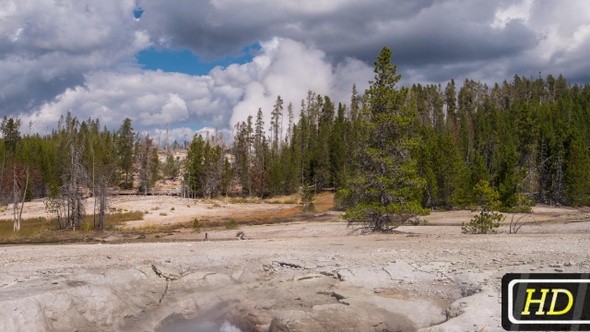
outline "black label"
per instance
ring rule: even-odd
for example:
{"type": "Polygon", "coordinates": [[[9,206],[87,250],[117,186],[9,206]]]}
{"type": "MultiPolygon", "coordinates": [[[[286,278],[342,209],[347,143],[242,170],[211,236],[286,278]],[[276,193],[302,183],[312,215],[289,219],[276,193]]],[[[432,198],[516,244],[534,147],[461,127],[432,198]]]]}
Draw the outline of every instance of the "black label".
{"type": "Polygon", "coordinates": [[[590,274],[571,274],[567,273],[553,274],[537,274],[506,274],[502,279],[502,326],[509,331],[590,331],[590,286],[590,274]]]}

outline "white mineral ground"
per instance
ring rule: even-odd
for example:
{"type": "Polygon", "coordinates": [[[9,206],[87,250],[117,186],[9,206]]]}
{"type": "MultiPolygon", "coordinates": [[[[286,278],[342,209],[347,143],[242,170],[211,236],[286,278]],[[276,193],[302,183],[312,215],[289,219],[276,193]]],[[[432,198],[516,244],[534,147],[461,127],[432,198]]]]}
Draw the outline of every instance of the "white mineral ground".
{"type": "MultiPolygon", "coordinates": [[[[508,225],[500,227],[500,235],[462,235],[460,225],[473,215],[468,211],[432,213],[427,226],[402,226],[396,234],[357,235],[333,211],[294,222],[257,226],[243,226],[238,230],[207,230],[209,241],[203,241],[206,232],[179,231],[163,234],[160,242],[138,243],[108,243],[56,245],[0,245],[0,331],[238,331],[235,327],[247,331],[501,331],[501,278],[505,273],[552,272],[588,272],[590,264],[590,214],[585,210],[562,208],[536,207],[529,221],[516,234],[508,234],[508,225]],[[237,231],[245,232],[245,240],[236,240],[237,231]]],[[[133,198],[119,198],[113,203],[121,209],[151,211],[143,221],[129,222],[128,227],[188,221],[192,218],[231,216],[254,217],[258,214],[280,214],[294,205],[249,204],[213,205],[169,197],[133,198]]],[[[43,214],[41,202],[26,204],[24,218],[43,214]]]]}

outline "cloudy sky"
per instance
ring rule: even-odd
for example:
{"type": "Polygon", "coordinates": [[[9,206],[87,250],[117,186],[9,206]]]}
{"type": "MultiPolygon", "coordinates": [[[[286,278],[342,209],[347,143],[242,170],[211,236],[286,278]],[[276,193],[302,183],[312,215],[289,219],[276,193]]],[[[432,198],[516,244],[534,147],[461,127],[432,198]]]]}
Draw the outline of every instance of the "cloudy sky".
{"type": "Polygon", "coordinates": [[[0,115],[20,117],[27,128],[20,130],[44,133],[55,126],[59,117],[69,111],[80,119],[97,118],[111,129],[118,129],[124,117],[132,118],[134,129],[160,135],[169,125],[173,139],[190,139],[196,131],[206,128],[229,130],[261,108],[268,115],[277,95],[294,104],[296,113],[308,89],[347,103],[353,82],[363,91],[372,77],[372,63],[383,46],[390,47],[404,83],[445,83],[452,79],[460,82],[467,78],[489,83],[510,80],[515,74],[532,77],[563,74],[570,82],[589,83],[590,76],[590,1],[517,0],[511,1],[433,0],[40,0],[0,0],[0,115]]]}

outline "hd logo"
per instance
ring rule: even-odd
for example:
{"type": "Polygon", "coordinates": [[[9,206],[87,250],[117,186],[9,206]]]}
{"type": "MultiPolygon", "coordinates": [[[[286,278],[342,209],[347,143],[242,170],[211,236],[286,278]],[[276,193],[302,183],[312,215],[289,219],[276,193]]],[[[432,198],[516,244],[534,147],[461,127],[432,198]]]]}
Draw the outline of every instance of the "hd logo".
{"type": "Polygon", "coordinates": [[[505,329],[511,331],[586,331],[590,330],[590,274],[507,274],[502,279],[502,324],[505,329]]]}

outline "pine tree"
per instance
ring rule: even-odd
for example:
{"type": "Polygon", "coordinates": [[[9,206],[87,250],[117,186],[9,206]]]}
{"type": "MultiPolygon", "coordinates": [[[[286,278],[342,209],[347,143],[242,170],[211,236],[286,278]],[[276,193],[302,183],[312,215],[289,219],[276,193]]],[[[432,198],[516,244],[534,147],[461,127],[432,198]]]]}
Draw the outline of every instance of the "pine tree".
{"type": "Polygon", "coordinates": [[[359,224],[370,231],[388,231],[405,223],[426,212],[421,206],[420,197],[423,181],[417,176],[416,165],[412,152],[417,143],[417,114],[414,106],[406,102],[407,89],[398,89],[396,85],[402,77],[396,73],[398,67],[390,65],[391,51],[384,47],[375,63],[375,79],[366,92],[367,104],[364,110],[366,118],[364,125],[367,131],[366,140],[367,148],[360,159],[359,171],[349,183],[348,194],[351,198],[346,200],[354,203],[347,211],[344,217],[350,225],[359,224]]]}
{"type": "Polygon", "coordinates": [[[202,191],[203,187],[205,170],[203,164],[204,156],[205,142],[200,134],[195,134],[191,142],[187,152],[185,171],[184,181],[187,188],[189,197],[196,198],[194,197],[202,196],[203,192],[202,191]]]}
{"type": "Polygon", "coordinates": [[[264,124],[262,111],[260,108],[257,114],[254,132],[254,158],[252,168],[252,186],[254,190],[259,197],[263,197],[266,192],[267,179],[269,167],[268,166],[268,143],[264,132],[264,124]]]}
{"type": "Polygon", "coordinates": [[[567,203],[576,206],[588,205],[590,202],[590,152],[582,137],[578,132],[573,132],[567,151],[565,162],[564,178],[565,190],[565,198],[567,203]]]}
{"type": "Polygon", "coordinates": [[[132,119],[126,118],[123,122],[117,133],[117,139],[116,143],[117,147],[117,154],[119,158],[118,164],[121,172],[123,175],[123,180],[122,187],[129,190],[133,184],[134,144],[135,135],[132,126],[132,119]]]}
{"type": "Polygon", "coordinates": [[[317,140],[314,146],[315,150],[314,153],[316,161],[314,173],[314,182],[317,188],[320,189],[333,186],[333,174],[331,170],[330,155],[330,141],[335,110],[334,109],[334,105],[327,95],[324,99],[318,125],[317,140]]]}
{"type": "Polygon", "coordinates": [[[341,104],[339,104],[336,118],[333,125],[329,140],[330,162],[330,169],[332,176],[332,182],[337,189],[345,183],[346,171],[347,173],[346,164],[347,157],[346,152],[346,144],[345,140],[346,128],[345,107],[341,104]]]}
{"type": "MultiPolygon", "coordinates": [[[[20,129],[21,123],[20,119],[8,118],[5,116],[0,126],[4,142],[4,149],[10,166],[9,170],[11,174],[12,181],[13,214],[13,230],[16,232],[20,230],[20,215],[18,212],[18,205],[20,202],[23,195],[23,190],[21,181],[22,175],[22,165],[17,163],[16,158],[17,148],[21,139],[20,129]]],[[[27,185],[28,183],[28,170],[27,172],[27,185]]],[[[4,188],[4,191],[9,191],[4,188]]],[[[4,175],[4,169],[2,171],[4,175]]]]}
{"type": "Polygon", "coordinates": [[[253,131],[252,124],[252,116],[249,116],[246,122],[238,123],[236,126],[236,131],[234,139],[233,154],[235,158],[235,171],[241,186],[241,192],[243,196],[247,196],[251,194],[252,190],[252,176],[251,172],[252,154],[252,145],[253,141],[252,136],[253,131]]]}
{"type": "Polygon", "coordinates": [[[279,142],[281,141],[282,133],[283,111],[283,101],[279,95],[277,98],[272,112],[271,113],[271,129],[270,127],[272,138],[271,136],[272,150],[273,154],[277,154],[280,146],[279,142]]]}

